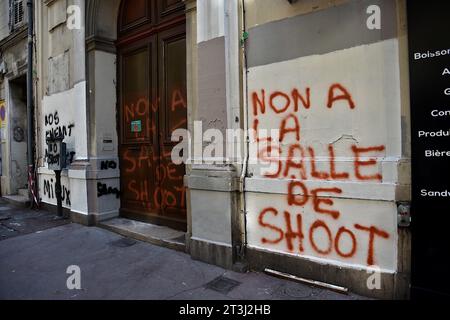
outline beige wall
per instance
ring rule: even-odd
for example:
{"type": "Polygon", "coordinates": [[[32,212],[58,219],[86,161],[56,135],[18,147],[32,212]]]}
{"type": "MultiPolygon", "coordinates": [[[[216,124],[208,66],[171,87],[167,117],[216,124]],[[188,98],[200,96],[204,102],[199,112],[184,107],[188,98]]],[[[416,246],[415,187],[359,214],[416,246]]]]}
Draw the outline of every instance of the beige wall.
{"type": "Polygon", "coordinates": [[[246,18],[247,28],[251,28],[258,25],[291,17],[326,9],[349,1],[351,0],[302,0],[291,4],[286,0],[243,0],[246,11],[246,18]]]}
{"type": "Polygon", "coordinates": [[[8,1],[10,0],[5,0],[0,2],[0,41],[9,35],[9,24],[8,26],[9,18],[9,10],[8,1]]]}

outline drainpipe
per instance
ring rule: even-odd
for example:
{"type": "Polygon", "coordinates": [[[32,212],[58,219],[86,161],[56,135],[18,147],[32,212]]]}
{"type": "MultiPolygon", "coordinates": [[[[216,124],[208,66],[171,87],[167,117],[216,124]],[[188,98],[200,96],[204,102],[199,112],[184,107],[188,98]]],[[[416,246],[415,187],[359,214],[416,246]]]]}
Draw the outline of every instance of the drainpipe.
{"type": "Polygon", "coordinates": [[[28,43],[27,74],[27,151],[28,173],[28,186],[31,196],[33,193],[33,186],[31,182],[34,182],[34,130],[33,121],[34,117],[33,90],[33,45],[34,21],[33,0],[27,0],[28,26],[28,43]]]}
{"type": "MultiPolygon", "coordinates": [[[[243,123],[245,135],[244,148],[244,159],[241,172],[240,181],[242,199],[241,204],[241,211],[246,218],[245,191],[245,180],[247,175],[250,155],[249,152],[249,145],[250,141],[249,130],[248,98],[248,75],[247,62],[246,45],[244,37],[240,40],[242,41],[240,51],[241,57],[242,77],[243,99],[243,123]]],[[[241,8],[240,12],[241,16],[241,31],[242,36],[247,30],[246,20],[245,13],[245,1],[241,1],[241,8]]]]}
{"type": "MultiPolygon", "coordinates": [[[[244,258],[246,262],[245,250],[247,246],[247,213],[245,193],[245,184],[248,170],[250,154],[249,153],[249,145],[250,141],[249,130],[248,98],[248,74],[247,65],[246,46],[244,36],[241,40],[240,54],[242,73],[242,84],[243,94],[242,101],[244,110],[243,111],[244,143],[244,153],[240,179],[239,183],[240,189],[240,212],[243,218],[244,237],[243,235],[244,258]]],[[[246,31],[245,1],[240,1],[240,32],[242,37],[246,31]]]]}
{"type": "MultiPolygon", "coordinates": [[[[235,129],[241,129],[243,117],[241,108],[243,99],[242,86],[242,76],[241,69],[242,63],[240,42],[241,22],[241,0],[235,1],[230,1],[224,0],[224,10],[225,18],[224,22],[225,32],[226,68],[228,120],[228,128],[235,129]]],[[[247,271],[247,265],[245,259],[245,232],[245,199],[243,195],[243,175],[239,177],[239,192],[236,192],[233,204],[233,212],[231,221],[232,235],[233,269],[239,272],[243,272],[247,271]]],[[[244,167],[241,171],[245,178],[246,156],[244,157],[244,167]]],[[[233,166],[237,169],[242,165],[237,163],[233,159],[233,166]]],[[[228,141],[226,146],[234,148],[232,142],[228,141]]]]}

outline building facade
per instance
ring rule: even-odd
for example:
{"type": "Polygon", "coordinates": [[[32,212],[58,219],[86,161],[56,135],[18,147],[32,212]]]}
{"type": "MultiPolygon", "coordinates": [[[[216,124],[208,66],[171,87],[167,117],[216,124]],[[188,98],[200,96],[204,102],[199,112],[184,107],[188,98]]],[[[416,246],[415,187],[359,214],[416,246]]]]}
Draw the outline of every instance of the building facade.
{"type": "MultiPolygon", "coordinates": [[[[160,0],[48,0],[35,2],[36,34],[36,151],[39,193],[43,205],[55,206],[55,173],[47,168],[47,139],[61,134],[67,146],[67,167],[62,173],[62,192],[63,206],[75,222],[93,226],[117,217],[157,224],[185,232],[185,249],[193,258],[240,271],[271,269],[305,278],[347,287],[353,292],[374,297],[403,299],[409,297],[411,257],[410,229],[398,227],[398,205],[408,206],[411,199],[411,148],[406,10],[406,0],[304,1],[270,0],[160,0]],[[180,141],[174,138],[186,128],[192,137],[182,152],[183,164],[174,160],[174,150],[180,141]],[[381,275],[381,290],[372,290],[367,280],[375,271],[381,275]],[[381,10],[380,21],[376,19],[377,10],[381,10]],[[272,130],[276,136],[263,136],[272,130]]],[[[16,191],[5,182],[12,179],[4,174],[1,189],[16,191]]],[[[7,54],[2,50],[2,59],[9,65],[7,54]]]]}
{"type": "Polygon", "coordinates": [[[1,170],[1,187],[2,195],[11,196],[22,196],[28,199],[28,175],[27,152],[27,77],[27,30],[28,30],[26,1],[7,0],[1,2],[0,6],[0,96],[1,170]]]}

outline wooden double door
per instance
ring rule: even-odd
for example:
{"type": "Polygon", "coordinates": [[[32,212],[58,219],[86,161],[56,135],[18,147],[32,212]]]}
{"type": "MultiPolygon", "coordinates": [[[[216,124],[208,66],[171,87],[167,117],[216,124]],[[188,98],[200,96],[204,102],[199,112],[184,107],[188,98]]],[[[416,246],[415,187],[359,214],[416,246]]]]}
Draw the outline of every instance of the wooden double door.
{"type": "Polygon", "coordinates": [[[185,165],[174,165],[171,155],[175,143],[170,140],[174,130],[187,128],[186,75],[186,46],[184,8],[181,0],[163,0],[159,1],[141,0],[132,0],[123,2],[121,9],[118,46],[119,111],[121,192],[121,215],[128,218],[159,224],[182,230],[186,230],[186,203],[184,183],[185,165]]]}

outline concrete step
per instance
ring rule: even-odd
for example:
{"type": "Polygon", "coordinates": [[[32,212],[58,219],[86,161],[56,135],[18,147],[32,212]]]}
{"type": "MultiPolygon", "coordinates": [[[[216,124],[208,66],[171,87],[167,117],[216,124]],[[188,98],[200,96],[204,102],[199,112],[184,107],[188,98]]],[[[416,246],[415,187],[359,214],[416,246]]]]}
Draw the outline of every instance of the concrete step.
{"type": "Polygon", "coordinates": [[[132,220],[121,218],[116,218],[99,223],[99,227],[103,228],[129,238],[145,242],[179,251],[184,252],[186,251],[185,236],[185,232],[174,230],[167,227],[150,224],[132,220]]]}
{"type": "Polygon", "coordinates": [[[19,189],[18,192],[19,195],[27,198],[29,197],[29,190],[27,189],[19,189]]]}
{"type": "Polygon", "coordinates": [[[3,196],[2,199],[3,200],[7,202],[9,204],[19,208],[29,208],[31,203],[28,196],[26,197],[25,197],[21,195],[9,195],[7,196],[3,196]]]}

